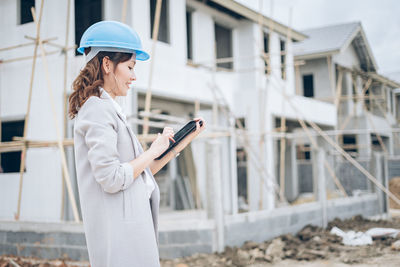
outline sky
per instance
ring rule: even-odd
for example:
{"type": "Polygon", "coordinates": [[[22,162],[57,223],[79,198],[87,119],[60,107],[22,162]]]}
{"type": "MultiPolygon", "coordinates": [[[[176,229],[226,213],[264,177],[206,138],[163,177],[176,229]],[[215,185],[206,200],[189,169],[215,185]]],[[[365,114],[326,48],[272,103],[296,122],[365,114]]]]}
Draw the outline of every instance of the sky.
{"type": "Polygon", "coordinates": [[[378,72],[389,76],[394,73],[400,74],[400,1],[396,0],[235,0],[256,10],[260,10],[260,1],[262,1],[262,8],[263,12],[266,16],[271,17],[271,6],[272,8],[272,18],[288,26],[291,17],[291,25],[295,30],[299,30],[343,23],[360,21],[364,30],[378,66],[378,72]],[[292,17],[290,14],[292,9],[292,17]]]}

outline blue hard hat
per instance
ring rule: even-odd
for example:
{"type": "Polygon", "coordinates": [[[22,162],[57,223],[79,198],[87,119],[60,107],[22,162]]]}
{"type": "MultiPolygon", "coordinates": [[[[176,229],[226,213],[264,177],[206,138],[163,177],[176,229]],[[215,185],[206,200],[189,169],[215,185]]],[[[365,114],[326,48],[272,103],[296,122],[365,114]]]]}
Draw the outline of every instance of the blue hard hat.
{"type": "Polygon", "coordinates": [[[101,21],[90,26],[84,33],[82,37],[80,43],[80,47],[76,50],[83,55],[85,48],[92,47],[110,47],[114,48],[127,49],[131,50],[136,53],[136,59],[144,61],[150,58],[149,54],[142,50],[142,45],[139,37],[137,33],[130,27],[125,24],[115,21],[101,21]]]}

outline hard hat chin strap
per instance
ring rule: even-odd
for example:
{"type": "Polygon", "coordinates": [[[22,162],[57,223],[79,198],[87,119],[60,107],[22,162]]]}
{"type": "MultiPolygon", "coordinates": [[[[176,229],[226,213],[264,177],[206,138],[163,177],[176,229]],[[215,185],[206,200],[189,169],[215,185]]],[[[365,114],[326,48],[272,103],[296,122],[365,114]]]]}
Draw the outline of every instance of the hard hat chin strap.
{"type": "Polygon", "coordinates": [[[109,47],[91,47],[90,52],[86,55],[85,56],[85,62],[86,64],[95,57],[98,53],[102,51],[107,52],[112,52],[129,53],[136,54],[134,50],[130,49],[121,48],[109,47]]]}
{"type": "MultiPolygon", "coordinates": [[[[115,80],[115,84],[116,84],[117,89],[119,89],[118,81],[114,73],[112,72],[112,74],[115,80]]],[[[115,92],[114,93],[115,93],[115,92]]],[[[116,94],[115,94],[116,95],[116,94]]]]}

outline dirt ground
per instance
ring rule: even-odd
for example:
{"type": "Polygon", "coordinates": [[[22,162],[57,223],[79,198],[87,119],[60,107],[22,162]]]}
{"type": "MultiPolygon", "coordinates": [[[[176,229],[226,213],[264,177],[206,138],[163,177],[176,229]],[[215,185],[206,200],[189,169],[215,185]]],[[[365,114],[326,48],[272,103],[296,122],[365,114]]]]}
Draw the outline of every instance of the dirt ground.
{"type": "MultiPolygon", "coordinates": [[[[335,226],[345,231],[365,231],[374,227],[391,228],[400,229],[400,218],[394,218],[390,220],[369,220],[357,216],[344,221],[337,219],[329,223],[327,230],[318,227],[309,225],[305,227],[296,235],[283,235],[277,238],[261,243],[247,242],[241,247],[227,247],[223,253],[205,254],[197,254],[190,257],[161,261],[161,267],[197,267],[248,266],[254,267],[269,266],[281,266],[285,267],[304,266],[310,267],[325,266],[339,267],[346,266],[360,267],[369,266],[400,266],[400,251],[392,249],[392,244],[400,238],[385,237],[374,239],[372,245],[354,247],[342,245],[340,237],[330,234],[330,229],[335,226]]],[[[89,266],[87,262],[74,262],[63,260],[48,261],[35,259],[20,258],[12,256],[0,256],[0,267],[14,267],[18,266],[25,267],[55,267],[89,266]]]]}

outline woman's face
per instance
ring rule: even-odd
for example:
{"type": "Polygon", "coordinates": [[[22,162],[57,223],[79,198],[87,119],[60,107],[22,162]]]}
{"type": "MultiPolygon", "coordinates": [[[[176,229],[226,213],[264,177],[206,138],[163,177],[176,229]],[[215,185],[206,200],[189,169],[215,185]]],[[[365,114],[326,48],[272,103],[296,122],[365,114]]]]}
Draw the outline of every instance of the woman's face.
{"type": "Polygon", "coordinates": [[[131,83],[136,80],[136,75],[135,77],[134,68],[136,63],[136,59],[134,54],[131,59],[127,61],[123,62],[120,62],[115,69],[114,73],[115,77],[114,78],[116,85],[114,89],[117,92],[114,92],[116,96],[126,96],[127,92],[130,88],[131,87],[131,83]]]}

